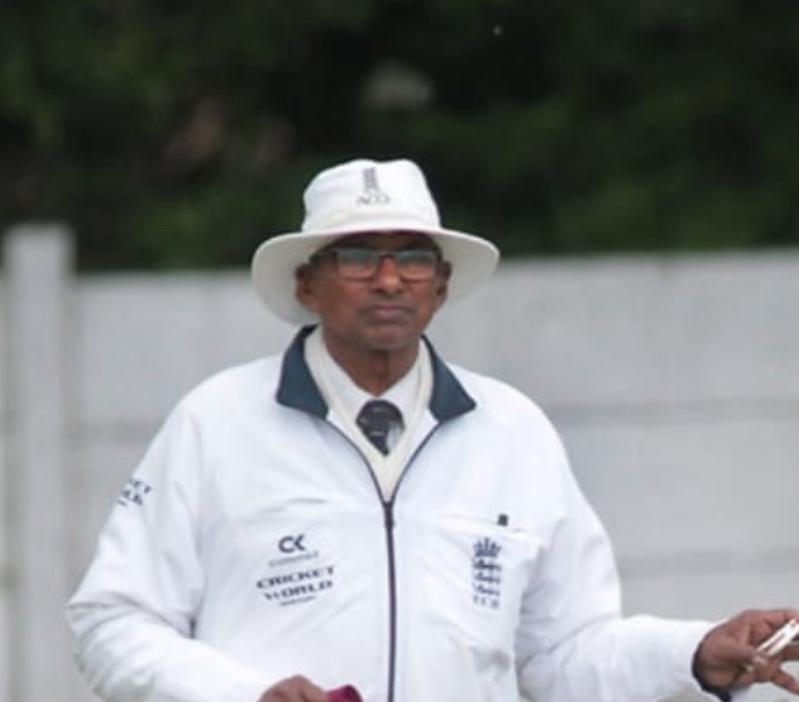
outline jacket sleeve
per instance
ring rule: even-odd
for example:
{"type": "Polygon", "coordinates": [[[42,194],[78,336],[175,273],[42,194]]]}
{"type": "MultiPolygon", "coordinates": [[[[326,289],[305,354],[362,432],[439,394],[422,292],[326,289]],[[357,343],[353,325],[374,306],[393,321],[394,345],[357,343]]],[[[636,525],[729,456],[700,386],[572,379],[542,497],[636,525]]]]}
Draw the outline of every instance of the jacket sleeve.
{"type": "Polygon", "coordinates": [[[622,618],[619,581],[610,542],[600,522],[577,486],[559,442],[557,442],[557,492],[552,498],[562,506],[542,563],[531,580],[523,599],[520,625],[517,633],[516,656],[520,686],[525,698],[541,702],[584,702],[587,698],[597,702],[652,702],[690,691],[718,702],[718,698],[702,693],[691,671],[694,652],[711,625],[705,622],[670,620],[647,616],[622,618]]]}
{"type": "Polygon", "coordinates": [[[67,606],[67,616],[76,640],[76,658],[91,687],[103,698],[111,702],[257,702],[269,682],[192,637],[195,615],[203,594],[204,578],[200,560],[201,538],[199,519],[202,495],[202,440],[188,412],[180,407],[173,412],[153,442],[134,475],[123,490],[100,537],[96,555],[80,587],[67,606]]]}

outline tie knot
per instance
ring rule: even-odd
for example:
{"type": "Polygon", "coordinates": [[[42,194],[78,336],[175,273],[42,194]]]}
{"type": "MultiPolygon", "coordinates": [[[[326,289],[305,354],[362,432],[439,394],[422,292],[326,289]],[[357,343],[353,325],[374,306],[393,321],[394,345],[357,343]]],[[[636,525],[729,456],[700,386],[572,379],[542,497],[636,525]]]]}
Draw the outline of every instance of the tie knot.
{"type": "Polygon", "coordinates": [[[399,409],[393,404],[385,400],[370,400],[362,407],[356,419],[357,424],[373,445],[384,455],[388,453],[387,439],[392,423],[399,423],[403,420],[399,409]]]}

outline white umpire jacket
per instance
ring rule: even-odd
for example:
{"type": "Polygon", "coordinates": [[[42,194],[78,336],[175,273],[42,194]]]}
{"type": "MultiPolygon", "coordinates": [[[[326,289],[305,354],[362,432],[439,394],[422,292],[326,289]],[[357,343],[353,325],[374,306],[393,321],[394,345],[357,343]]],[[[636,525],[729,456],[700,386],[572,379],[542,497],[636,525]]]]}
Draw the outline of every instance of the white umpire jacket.
{"type": "Polygon", "coordinates": [[[94,561],[67,609],[80,665],[98,695],[113,702],[256,702],[269,685],[299,673],[326,689],[353,683],[367,702],[652,702],[697,687],[691,675],[691,659],[709,624],[643,617],[621,618],[618,577],[607,536],[576,484],[556,432],[533,402],[502,383],[444,364],[431,349],[434,383],[423,433],[390,501],[384,501],[364,456],[326,417],[328,410],[303,359],[304,329],[284,355],[221,372],[192,391],[171,414],[118,499],[102,533],[94,561]]]}

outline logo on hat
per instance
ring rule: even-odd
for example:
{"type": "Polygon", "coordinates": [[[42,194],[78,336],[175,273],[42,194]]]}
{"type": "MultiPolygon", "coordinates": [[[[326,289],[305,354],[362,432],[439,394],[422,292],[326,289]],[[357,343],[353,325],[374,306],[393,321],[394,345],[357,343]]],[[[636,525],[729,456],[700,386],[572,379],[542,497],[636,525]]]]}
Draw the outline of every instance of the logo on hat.
{"type": "Polygon", "coordinates": [[[391,201],[391,198],[384,192],[379,187],[377,179],[377,172],[375,167],[367,167],[362,172],[364,185],[364,189],[360,196],[356,200],[357,204],[364,205],[385,204],[391,201]]]}

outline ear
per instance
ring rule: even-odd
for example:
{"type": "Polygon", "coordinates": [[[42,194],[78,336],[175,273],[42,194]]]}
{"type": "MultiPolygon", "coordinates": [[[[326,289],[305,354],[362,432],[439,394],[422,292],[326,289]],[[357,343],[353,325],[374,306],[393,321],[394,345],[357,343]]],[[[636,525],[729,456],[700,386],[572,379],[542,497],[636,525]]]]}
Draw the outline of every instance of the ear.
{"type": "Polygon", "coordinates": [[[305,307],[312,312],[316,313],[316,299],[314,283],[314,272],[312,268],[309,264],[301,264],[295,271],[295,295],[298,301],[305,307]]]}

